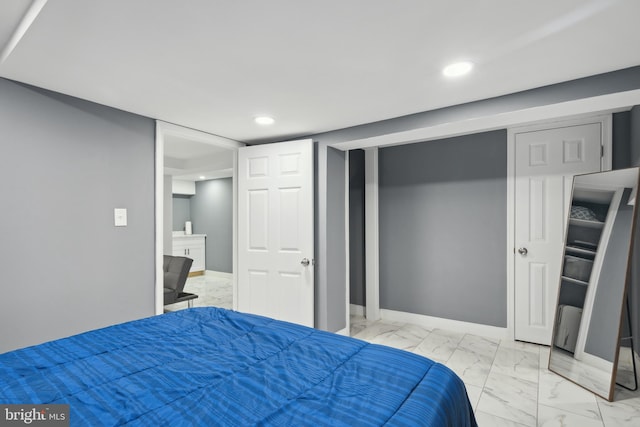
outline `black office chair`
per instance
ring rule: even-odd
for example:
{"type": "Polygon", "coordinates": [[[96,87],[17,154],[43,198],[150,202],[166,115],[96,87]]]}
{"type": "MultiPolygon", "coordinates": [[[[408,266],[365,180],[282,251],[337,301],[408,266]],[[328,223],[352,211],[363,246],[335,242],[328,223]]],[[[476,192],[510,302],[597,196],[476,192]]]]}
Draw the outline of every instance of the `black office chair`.
{"type": "Polygon", "coordinates": [[[176,256],[164,255],[163,269],[164,273],[164,305],[173,304],[179,302],[188,301],[188,307],[193,307],[193,300],[199,297],[197,294],[188,293],[183,291],[193,261],[191,258],[176,256]]]}

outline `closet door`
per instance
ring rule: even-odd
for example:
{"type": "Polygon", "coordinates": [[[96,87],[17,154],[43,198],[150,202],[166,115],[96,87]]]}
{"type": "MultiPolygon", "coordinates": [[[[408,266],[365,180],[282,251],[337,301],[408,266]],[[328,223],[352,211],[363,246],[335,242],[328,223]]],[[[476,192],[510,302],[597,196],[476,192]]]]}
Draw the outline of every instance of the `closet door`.
{"type": "Polygon", "coordinates": [[[515,280],[514,289],[515,339],[547,345],[551,344],[551,339],[565,233],[564,227],[570,202],[573,175],[601,171],[602,143],[602,123],[584,124],[515,134],[515,257],[514,262],[515,280]]]}

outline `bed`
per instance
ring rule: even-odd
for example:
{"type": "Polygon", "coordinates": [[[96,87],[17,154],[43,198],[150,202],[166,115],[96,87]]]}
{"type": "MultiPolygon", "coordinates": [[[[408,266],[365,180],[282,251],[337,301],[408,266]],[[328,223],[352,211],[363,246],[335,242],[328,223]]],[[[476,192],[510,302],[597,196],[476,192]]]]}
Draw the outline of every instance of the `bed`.
{"type": "Polygon", "coordinates": [[[177,311],[113,326],[6,353],[0,355],[0,404],[69,404],[71,425],[85,426],[120,425],[142,426],[179,425],[212,426],[216,425],[349,426],[403,425],[414,426],[477,426],[462,380],[445,366],[411,353],[268,318],[211,307],[177,311]]]}

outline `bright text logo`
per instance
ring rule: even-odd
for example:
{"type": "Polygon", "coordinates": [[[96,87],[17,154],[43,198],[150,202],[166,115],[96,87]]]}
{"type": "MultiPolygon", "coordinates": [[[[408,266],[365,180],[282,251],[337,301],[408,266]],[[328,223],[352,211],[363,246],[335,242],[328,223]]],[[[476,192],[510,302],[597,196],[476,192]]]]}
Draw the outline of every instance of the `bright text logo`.
{"type": "Polygon", "coordinates": [[[69,405],[58,404],[54,405],[18,405],[14,404],[12,405],[0,405],[0,427],[9,426],[25,425],[44,426],[69,426],[69,405]]]}

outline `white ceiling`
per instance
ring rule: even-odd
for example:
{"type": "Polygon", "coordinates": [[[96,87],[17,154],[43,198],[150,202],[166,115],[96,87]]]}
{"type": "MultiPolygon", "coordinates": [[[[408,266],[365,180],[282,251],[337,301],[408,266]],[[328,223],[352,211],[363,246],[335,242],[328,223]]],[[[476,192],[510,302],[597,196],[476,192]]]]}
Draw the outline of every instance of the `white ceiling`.
{"type": "Polygon", "coordinates": [[[103,0],[34,0],[32,13],[11,45],[7,43],[32,1],[4,0],[0,3],[0,47],[5,46],[0,76],[244,142],[285,140],[496,96],[640,64],[640,0],[409,0],[239,1],[217,0],[103,0]],[[440,74],[442,66],[459,58],[475,62],[474,73],[464,78],[449,81],[440,74]],[[274,116],[276,124],[266,127],[253,124],[253,117],[263,114],[274,116]]]}
{"type": "Polygon", "coordinates": [[[164,173],[171,176],[175,179],[191,181],[214,179],[233,176],[233,153],[231,150],[200,141],[196,141],[169,134],[164,136],[164,173]]]}

